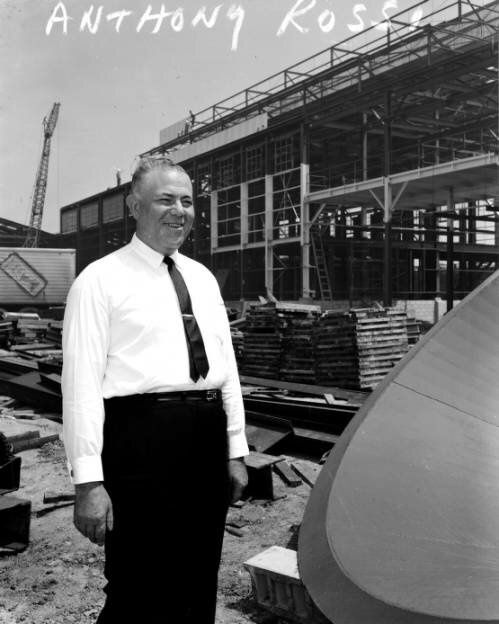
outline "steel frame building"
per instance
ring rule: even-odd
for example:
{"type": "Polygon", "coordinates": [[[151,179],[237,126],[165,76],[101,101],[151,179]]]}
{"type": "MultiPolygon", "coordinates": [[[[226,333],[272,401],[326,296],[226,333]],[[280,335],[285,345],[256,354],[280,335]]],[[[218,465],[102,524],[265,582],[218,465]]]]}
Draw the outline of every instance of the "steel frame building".
{"type": "Polygon", "coordinates": [[[126,197],[129,192],[129,184],[122,184],[62,208],[60,212],[60,226],[59,245],[63,247],[74,247],[76,251],[76,273],[78,274],[91,262],[127,244],[135,230],[135,220],[127,214],[126,205],[126,197]]]}
{"type": "MultiPolygon", "coordinates": [[[[329,303],[333,300],[362,301],[423,298],[464,296],[498,266],[499,242],[499,140],[498,113],[499,1],[479,5],[469,0],[444,0],[437,11],[428,12],[429,0],[422,1],[392,17],[383,32],[373,27],[297,64],[160,132],[160,144],[147,154],[167,153],[185,168],[195,182],[196,224],[187,250],[216,272],[226,300],[253,299],[270,292],[280,299],[314,298],[329,303]]],[[[61,210],[61,231],[67,247],[73,238],[79,251],[78,268],[127,241],[133,225],[125,214],[124,200],[127,184],[61,210]]]]}

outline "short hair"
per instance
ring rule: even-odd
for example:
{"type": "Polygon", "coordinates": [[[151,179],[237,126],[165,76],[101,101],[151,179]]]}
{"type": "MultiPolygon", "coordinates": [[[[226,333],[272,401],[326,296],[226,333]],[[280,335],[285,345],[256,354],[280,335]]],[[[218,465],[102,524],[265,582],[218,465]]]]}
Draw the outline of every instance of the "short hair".
{"type": "Polygon", "coordinates": [[[131,186],[131,193],[135,194],[142,180],[147,173],[156,169],[171,169],[184,174],[190,178],[184,168],[176,163],[169,157],[163,154],[155,154],[153,155],[145,156],[138,159],[136,166],[132,175],[131,186]]]}

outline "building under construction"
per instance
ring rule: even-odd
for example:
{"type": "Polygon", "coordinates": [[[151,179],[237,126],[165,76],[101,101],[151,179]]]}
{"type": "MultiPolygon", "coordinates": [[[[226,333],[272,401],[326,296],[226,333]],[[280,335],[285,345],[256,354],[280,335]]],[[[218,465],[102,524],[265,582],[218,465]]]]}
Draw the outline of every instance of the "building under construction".
{"type": "MultiPolygon", "coordinates": [[[[396,299],[462,298],[499,265],[499,140],[498,115],[499,1],[481,5],[463,0],[446,0],[433,13],[427,0],[393,16],[384,30],[373,27],[301,62],[161,131],[160,144],[147,153],[167,153],[185,168],[195,182],[196,226],[183,250],[214,270],[226,301],[256,298],[269,292],[281,300],[307,299],[356,302],[382,301],[387,305],[396,299]],[[417,26],[411,18],[417,10],[422,17],[417,26]]],[[[130,185],[124,184],[61,209],[61,246],[77,248],[77,269],[127,243],[135,227],[127,214],[125,200],[130,185]]]]}

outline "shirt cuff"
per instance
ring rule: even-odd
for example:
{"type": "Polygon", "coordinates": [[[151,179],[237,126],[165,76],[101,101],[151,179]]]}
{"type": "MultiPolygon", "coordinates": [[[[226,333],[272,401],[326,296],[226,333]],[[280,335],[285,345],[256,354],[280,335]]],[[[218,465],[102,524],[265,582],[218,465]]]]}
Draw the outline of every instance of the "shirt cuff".
{"type": "Polygon", "coordinates": [[[244,432],[229,435],[228,440],[228,455],[229,459],[231,459],[249,455],[249,450],[245,434],[244,432]]]}
{"type": "Polygon", "coordinates": [[[82,483],[94,482],[99,481],[103,481],[103,471],[101,458],[98,454],[97,456],[86,456],[75,459],[72,464],[68,463],[68,467],[70,475],[71,483],[76,485],[82,483]]]}

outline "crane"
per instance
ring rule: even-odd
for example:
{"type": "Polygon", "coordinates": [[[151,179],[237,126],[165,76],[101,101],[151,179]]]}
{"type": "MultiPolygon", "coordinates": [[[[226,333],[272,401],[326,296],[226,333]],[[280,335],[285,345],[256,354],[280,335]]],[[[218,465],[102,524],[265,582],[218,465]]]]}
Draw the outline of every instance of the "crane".
{"type": "Polygon", "coordinates": [[[40,229],[42,224],[43,212],[47,182],[48,169],[50,152],[51,140],[57,122],[60,106],[59,102],[54,103],[48,119],[45,117],[43,121],[44,135],[44,140],[42,154],[36,176],[33,194],[29,228],[24,243],[24,247],[37,247],[40,229]]]}

